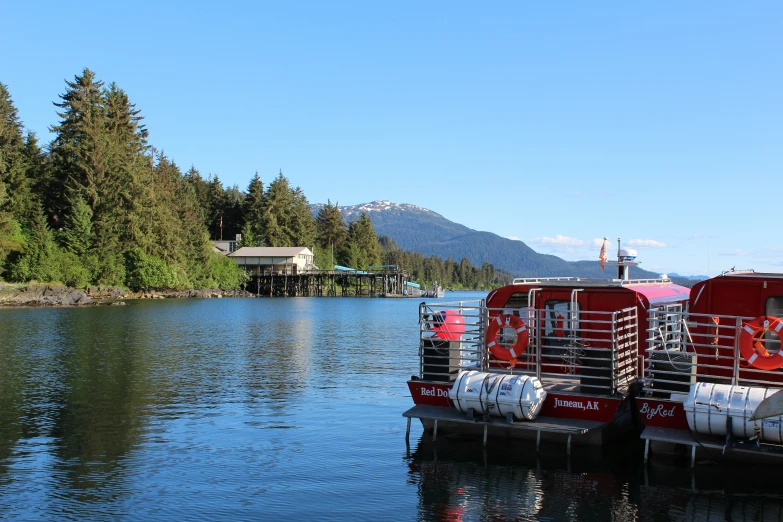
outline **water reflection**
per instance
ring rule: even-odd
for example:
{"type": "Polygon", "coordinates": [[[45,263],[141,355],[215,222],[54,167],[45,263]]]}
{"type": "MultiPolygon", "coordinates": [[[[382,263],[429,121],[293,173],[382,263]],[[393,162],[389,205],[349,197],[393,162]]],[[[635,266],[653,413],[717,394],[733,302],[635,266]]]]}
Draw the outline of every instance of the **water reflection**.
{"type": "Polygon", "coordinates": [[[442,437],[434,444],[429,434],[423,434],[412,453],[408,454],[409,482],[417,487],[419,519],[432,521],[483,520],[512,521],[527,520],[612,521],[783,521],[783,496],[773,487],[780,475],[775,467],[726,466],[704,461],[693,470],[679,462],[652,462],[647,467],[642,463],[642,446],[635,441],[602,450],[577,449],[570,459],[555,447],[543,448],[539,456],[531,446],[515,446],[513,450],[503,450],[503,441],[490,439],[489,449],[481,449],[481,441],[442,437]]]}
{"type": "MultiPolygon", "coordinates": [[[[433,443],[429,434],[423,434],[410,460],[410,480],[418,485],[420,513],[423,520],[636,520],[637,508],[631,500],[628,479],[633,470],[630,464],[636,461],[618,458],[618,453],[574,449],[576,453],[569,458],[563,455],[563,447],[542,445],[541,455],[536,454],[534,445],[517,442],[513,447],[499,439],[491,439],[487,449],[482,449],[480,441],[444,437],[433,443]]],[[[634,448],[617,447],[622,454],[634,448]]]]}
{"type": "Polygon", "coordinates": [[[408,349],[415,344],[415,321],[408,331],[398,327],[415,317],[415,303],[372,302],[378,314],[372,323],[366,319],[368,300],[251,299],[132,302],[124,307],[0,310],[3,340],[0,346],[0,506],[0,518],[9,514],[22,519],[55,517],[76,519],[141,513],[153,518],[182,518],[182,506],[200,513],[218,513],[229,500],[233,516],[247,508],[248,518],[257,518],[259,501],[268,512],[291,510],[292,499],[281,492],[320,480],[317,472],[332,459],[352,452],[361,429],[368,441],[367,422],[392,418],[396,424],[401,406],[392,408],[393,416],[378,417],[377,403],[401,395],[392,388],[405,389],[400,362],[410,363],[408,349]]]}
{"type": "Polygon", "coordinates": [[[633,443],[600,451],[575,449],[572,458],[565,458],[563,444],[543,445],[539,456],[532,445],[496,441],[484,452],[479,441],[440,437],[436,445],[428,435],[413,435],[414,449],[405,453],[405,423],[400,414],[412,404],[404,381],[416,368],[416,301],[337,298],[161,301],[138,302],[117,308],[0,310],[0,518],[70,520],[120,518],[171,520],[300,518],[310,520],[773,520],[781,518],[776,476],[721,468],[703,462],[693,474],[686,465],[641,464],[641,448],[633,443]]]}
{"type": "Polygon", "coordinates": [[[779,480],[779,472],[774,465],[758,466],[717,464],[713,462],[703,462],[692,469],[678,462],[660,459],[649,464],[639,482],[639,503],[645,507],[641,520],[672,520],[688,522],[720,520],[741,521],[772,521],[783,520],[783,495],[770,486],[779,480]]]}

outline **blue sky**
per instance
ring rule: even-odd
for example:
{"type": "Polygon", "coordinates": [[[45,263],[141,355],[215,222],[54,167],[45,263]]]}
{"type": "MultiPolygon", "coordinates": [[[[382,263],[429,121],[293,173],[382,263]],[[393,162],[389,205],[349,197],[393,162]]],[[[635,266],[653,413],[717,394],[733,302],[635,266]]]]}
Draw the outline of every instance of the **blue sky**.
{"type": "Polygon", "coordinates": [[[54,106],[66,83],[88,66],[106,83],[116,82],[142,111],[152,142],[185,170],[193,164],[204,177],[215,174],[226,184],[245,188],[256,170],[267,183],[281,170],[314,203],[358,204],[381,199],[423,206],[468,227],[522,240],[536,250],[572,260],[598,258],[596,239],[606,236],[637,248],[643,268],[668,273],[713,275],[731,267],[780,272],[783,261],[783,240],[776,230],[783,199],[777,196],[783,157],[783,4],[776,2],[532,3],[418,2],[76,2],[7,2],[0,37],[0,81],[8,86],[24,125],[49,142],[48,126],[58,122],[54,106]]]}

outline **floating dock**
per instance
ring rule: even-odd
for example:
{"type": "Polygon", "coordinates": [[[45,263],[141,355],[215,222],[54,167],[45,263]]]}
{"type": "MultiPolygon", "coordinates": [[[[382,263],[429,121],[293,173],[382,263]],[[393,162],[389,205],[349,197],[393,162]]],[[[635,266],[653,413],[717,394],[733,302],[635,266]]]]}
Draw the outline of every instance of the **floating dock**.
{"type": "Polygon", "coordinates": [[[402,414],[407,419],[406,442],[409,441],[411,421],[414,418],[419,419],[425,427],[432,426],[433,440],[437,439],[439,424],[457,424],[463,427],[474,427],[477,432],[483,431],[483,445],[486,446],[488,435],[492,433],[519,438],[536,438],[536,451],[539,451],[542,431],[547,440],[552,440],[551,435],[556,434],[566,439],[567,455],[571,453],[572,436],[584,437],[604,431],[609,423],[582,419],[570,419],[540,416],[532,421],[517,421],[511,422],[505,417],[471,417],[461,413],[453,408],[425,405],[416,405],[402,414]]]}
{"type": "Polygon", "coordinates": [[[691,467],[695,466],[697,449],[710,453],[719,453],[724,457],[736,457],[744,460],[749,458],[764,459],[775,458],[778,462],[783,456],[783,449],[778,445],[735,440],[728,436],[724,441],[717,437],[693,432],[687,430],[647,426],[639,437],[645,441],[644,462],[647,463],[651,450],[651,443],[658,443],[663,453],[677,454],[675,448],[689,448],[690,454],[690,463],[691,467]]]}

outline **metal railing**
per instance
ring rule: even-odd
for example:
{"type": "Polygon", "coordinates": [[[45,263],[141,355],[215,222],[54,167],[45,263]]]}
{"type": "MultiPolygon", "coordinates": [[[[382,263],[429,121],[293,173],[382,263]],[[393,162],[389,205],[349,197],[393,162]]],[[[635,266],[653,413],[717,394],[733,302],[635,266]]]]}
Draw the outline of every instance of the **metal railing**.
{"type": "MultiPolygon", "coordinates": [[[[482,302],[420,304],[420,378],[427,380],[451,381],[460,370],[471,369],[483,371],[522,373],[537,376],[545,386],[551,383],[570,383],[569,392],[609,395],[624,391],[630,383],[637,379],[639,368],[639,334],[637,308],[631,307],[613,312],[571,311],[567,324],[557,328],[551,310],[517,309],[487,309],[482,302]],[[528,330],[529,340],[526,349],[513,365],[490,356],[487,347],[486,333],[490,318],[511,312],[522,319],[528,330]],[[433,337],[433,325],[443,318],[442,313],[447,310],[456,310],[464,320],[464,333],[456,340],[445,341],[433,337]]],[[[514,339],[512,330],[500,328],[495,340],[502,346],[510,346],[514,339]]]]}
{"type": "MultiPolygon", "coordinates": [[[[452,381],[460,369],[480,369],[486,367],[486,353],[483,342],[486,323],[486,310],[483,300],[475,300],[445,303],[421,303],[419,307],[419,367],[419,375],[422,379],[438,381],[452,381]],[[442,339],[438,334],[443,324],[446,311],[456,311],[463,321],[460,335],[453,339],[442,339]]],[[[446,337],[455,337],[453,334],[446,337]]]]}
{"type": "Polygon", "coordinates": [[[530,310],[528,320],[531,337],[527,350],[528,358],[521,366],[525,370],[534,371],[544,384],[569,377],[578,381],[578,387],[572,391],[597,394],[612,394],[623,391],[638,375],[638,327],[636,307],[611,312],[583,311],[572,311],[567,328],[559,330],[553,322],[552,312],[545,310],[530,310]]]}
{"type": "Polygon", "coordinates": [[[613,279],[612,281],[620,284],[621,286],[634,285],[651,284],[649,285],[658,284],[670,283],[671,279],[667,277],[663,277],[661,278],[633,279],[613,279]]]}
{"type": "Polygon", "coordinates": [[[530,284],[534,284],[546,282],[574,281],[580,281],[580,278],[576,277],[568,276],[560,276],[562,277],[552,276],[554,277],[528,278],[514,278],[511,283],[515,285],[530,284]]]}
{"type": "MultiPolygon", "coordinates": [[[[666,397],[675,394],[687,394],[692,383],[701,382],[746,386],[783,387],[783,369],[763,370],[751,366],[740,354],[740,333],[744,323],[753,319],[749,317],[687,313],[678,305],[648,310],[647,346],[644,357],[645,361],[643,389],[646,394],[666,397]]],[[[775,335],[767,333],[764,340],[770,353],[776,352],[781,344],[775,335]]]]}

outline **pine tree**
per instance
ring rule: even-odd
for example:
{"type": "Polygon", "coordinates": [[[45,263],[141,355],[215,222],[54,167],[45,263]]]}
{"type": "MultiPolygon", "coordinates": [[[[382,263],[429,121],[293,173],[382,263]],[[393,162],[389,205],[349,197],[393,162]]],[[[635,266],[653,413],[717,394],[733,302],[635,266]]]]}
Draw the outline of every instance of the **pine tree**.
{"type": "Polygon", "coordinates": [[[222,232],[224,213],[227,206],[227,198],[222,183],[217,175],[211,175],[207,183],[206,204],[205,208],[206,220],[207,225],[211,239],[218,240],[223,238],[222,232]]]}
{"type": "Polygon", "coordinates": [[[266,245],[274,247],[297,246],[293,244],[293,232],[291,226],[291,216],[293,199],[288,180],[280,172],[277,178],[268,186],[264,200],[264,212],[262,222],[265,235],[263,239],[266,245]]]}
{"type": "Polygon", "coordinates": [[[180,188],[183,183],[181,172],[175,163],[161,153],[158,157],[158,162],[154,169],[154,176],[152,188],[150,235],[153,239],[153,243],[141,249],[146,256],[160,259],[173,270],[175,276],[172,280],[179,288],[191,287],[188,256],[193,255],[201,255],[198,251],[199,246],[193,247],[194,243],[198,244],[201,236],[194,238],[192,228],[187,228],[187,233],[183,235],[183,210],[181,198],[184,195],[180,188]]]}
{"type": "Polygon", "coordinates": [[[107,174],[104,186],[101,189],[97,219],[106,219],[116,225],[124,251],[150,242],[150,238],[144,237],[141,217],[145,212],[144,207],[150,204],[149,186],[151,182],[152,166],[152,158],[148,155],[147,130],[141,123],[143,118],[123,90],[113,83],[102,94],[102,101],[105,108],[105,129],[108,141],[107,158],[107,174]]]}
{"type": "Polygon", "coordinates": [[[25,171],[23,129],[16,110],[6,86],[0,82],[0,275],[6,257],[13,251],[22,249],[23,238],[19,221],[14,215],[14,202],[29,201],[29,190],[25,171]]]}
{"type": "Polygon", "coordinates": [[[264,235],[263,223],[264,207],[264,201],[265,197],[263,184],[257,172],[248,185],[244,201],[243,212],[243,219],[244,225],[242,230],[243,240],[243,246],[255,246],[264,235]],[[252,234],[252,245],[245,240],[246,234],[252,234]]]}
{"type": "Polygon", "coordinates": [[[4,210],[8,205],[8,198],[6,193],[5,184],[0,179],[0,276],[3,276],[3,268],[6,259],[13,251],[19,251],[23,248],[24,238],[20,224],[14,219],[11,213],[4,210]]]}
{"type": "Polygon", "coordinates": [[[55,172],[55,189],[59,197],[55,202],[55,212],[61,215],[69,210],[71,200],[78,195],[82,196],[95,215],[100,196],[106,192],[107,162],[109,154],[109,139],[106,127],[106,112],[101,91],[104,83],[95,79],[95,73],[85,68],[81,76],[76,76],[73,82],[66,81],[67,88],[65,94],[61,95],[62,102],[54,104],[63,111],[57,113],[61,120],[59,124],[51,127],[50,131],[56,135],[52,145],[51,151],[55,172]]]}
{"type": "Polygon", "coordinates": [[[380,262],[380,247],[377,235],[372,224],[371,219],[366,213],[362,212],[360,218],[349,225],[348,253],[345,259],[352,268],[365,269],[369,266],[378,265],[380,262]]]}
{"type": "Polygon", "coordinates": [[[293,246],[314,246],[316,235],[316,222],[314,218],[308,201],[301,188],[297,187],[291,192],[292,200],[290,219],[290,227],[292,235],[291,240],[293,246]]]}
{"type": "Polygon", "coordinates": [[[316,219],[316,264],[323,269],[330,269],[334,267],[335,252],[337,259],[343,259],[346,250],[348,238],[348,228],[336,202],[333,206],[329,199],[327,204],[319,209],[316,219]]]}
{"type": "Polygon", "coordinates": [[[60,234],[61,242],[66,250],[75,254],[78,258],[82,259],[92,252],[94,245],[94,235],[92,229],[92,211],[81,197],[77,197],[72,206],[70,214],[66,217],[64,226],[60,234]]]}
{"type": "Polygon", "coordinates": [[[9,279],[19,281],[26,281],[35,280],[43,282],[62,282],[62,273],[59,252],[51,231],[48,226],[42,209],[41,208],[29,232],[23,253],[11,263],[9,270],[9,279]]]}
{"type": "Polygon", "coordinates": [[[24,144],[22,124],[18,117],[17,110],[11,98],[10,93],[6,85],[0,82],[0,180],[7,182],[13,177],[23,175],[18,171],[21,163],[20,158],[24,144]]]}
{"type": "Polygon", "coordinates": [[[9,209],[22,226],[30,227],[46,200],[52,172],[49,156],[40,148],[35,133],[28,131],[21,153],[21,163],[24,169],[24,177],[10,180],[9,195],[11,202],[9,209]]]}
{"type": "Polygon", "coordinates": [[[207,215],[208,217],[209,203],[209,185],[201,176],[198,170],[193,165],[184,175],[184,179],[192,188],[193,192],[199,211],[201,214],[201,220],[205,227],[208,226],[207,215]]]}
{"type": "Polygon", "coordinates": [[[185,176],[176,183],[174,195],[178,211],[180,232],[183,242],[183,257],[180,265],[185,267],[190,284],[196,288],[211,288],[217,286],[216,282],[213,277],[213,270],[212,261],[213,257],[212,248],[204,221],[204,214],[199,201],[196,190],[196,185],[189,180],[189,175],[199,175],[192,167],[185,176]]]}
{"type": "Polygon", "coordinates": [[[242,247],[253,247],[257,246],[257,239],[251,223],[246,221],[241,233],[241,238],[237,246],[241,248],[242,247]]]}

